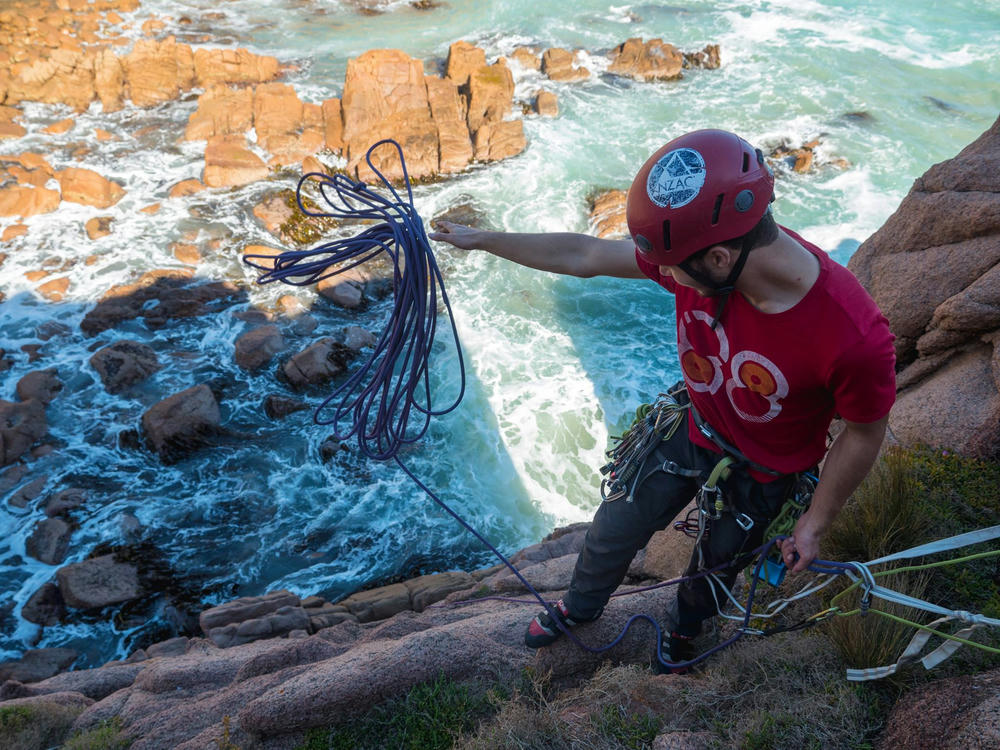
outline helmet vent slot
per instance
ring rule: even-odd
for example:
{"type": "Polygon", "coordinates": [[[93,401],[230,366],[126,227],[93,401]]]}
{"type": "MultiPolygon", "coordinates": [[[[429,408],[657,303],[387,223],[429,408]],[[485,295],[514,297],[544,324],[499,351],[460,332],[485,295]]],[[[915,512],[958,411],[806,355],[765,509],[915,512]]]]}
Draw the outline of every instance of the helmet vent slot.
{"type": "Polygon", "coordinates": [[[719,220],[720,213],[725,194],[722,193],[717,196],[714,206],[711,221],[711,225],[717,225],[719,220]]]}
{"type": "Polygon", "coordinates": [[[670,231],[670,220],[664,220],[662,224],[663,244],[665,250],[668,251],[671,249],[670,231]]]}
{"type": "Polygon", "coordinates": [[[749,171],[750,160],[750,156],[746,151],[743,152],[742,171],[744,173],[749,171]]]}

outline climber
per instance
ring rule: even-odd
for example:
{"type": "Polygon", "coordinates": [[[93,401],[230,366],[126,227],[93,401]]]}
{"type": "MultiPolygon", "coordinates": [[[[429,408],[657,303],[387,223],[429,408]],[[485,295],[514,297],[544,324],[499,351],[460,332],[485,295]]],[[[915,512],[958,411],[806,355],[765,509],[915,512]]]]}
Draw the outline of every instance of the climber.
{"type": "MultiPolygon", "coordinates": [[[[803,571],[817,556],[822,535],[877,458],[895,393],[893,336],[884,317],[853,275],[795,232],[777,224],[771,213],[774,177],[761,152],[733,133],[702,129],[678,137],[657,150],[637,172],[627,196],[626,216],[631,239],[618,241],[571,233],[526,234],[488,231],[442,221],[429,236],[464,250],[482,250],[531,268],[581,277],[607,276],[652,280],[675,296],[678,352],[685,387],[679,396],[690,403],[686,426],[654,446],[638,472],[644,479],[628,498],[601,502],[578,558],[569,590],[552,611],[568,627],[596,619],[625,574],[634,555],[690,502],[724,455],[734,462],[719,486],[724,508],[697,544],[686,574],[733,561],[718,577],[727,588],[748,561],[742,553],[755,548],[803,474],[824,463],[811,503],[780,547],[784,563],[794,572],[803,571]],[[844,426],[827,451],[828,430],[835,415],[844,426]]],[[[707,577],[684,583],[666,623],[657,662],[661,672],[677,671],[669,665],[689,660],[703,621],[715,614],[722,598],[707,577]]],[[[542,612],[529,623],[524,641],[532,649],[552,644],[562,633],[549,612],[542,612]]]]}

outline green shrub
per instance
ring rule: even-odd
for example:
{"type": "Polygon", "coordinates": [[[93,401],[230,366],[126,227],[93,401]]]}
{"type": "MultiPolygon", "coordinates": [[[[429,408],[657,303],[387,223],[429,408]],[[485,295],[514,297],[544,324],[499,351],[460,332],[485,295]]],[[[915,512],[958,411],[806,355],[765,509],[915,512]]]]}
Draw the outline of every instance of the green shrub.
{"type": "Polygon", "coordinates": [[[130,746],[132,740],[124,735],[121,721],[117,716],[106,720],[91,729],[79,733],[70,738],[63,746],[63,750],[124,750],[130,746]]]}
{"type": "Polygon", "coordinates": [[[0,747],[27,750],[34,748],[44,749],[58,744],[65,737],[77,716],[82,712],[84,706],[69,706],[54,703],[35,703],[31,705],[9,706],[0,706],[0,747]]]}
{"type": "Polygon", "coordinates": [[[14,706],[10,707],[0,707],[0,730],[1,736],[19,732],[28,726],[32,721],[34,712],[27,707],[23,706],[14,706]]]}

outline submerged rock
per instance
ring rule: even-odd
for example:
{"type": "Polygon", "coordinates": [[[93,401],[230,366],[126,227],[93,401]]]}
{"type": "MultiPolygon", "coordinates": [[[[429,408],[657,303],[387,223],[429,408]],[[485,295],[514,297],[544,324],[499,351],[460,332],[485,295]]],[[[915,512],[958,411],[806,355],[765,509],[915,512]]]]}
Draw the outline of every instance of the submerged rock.
{"type": "Polygon", "coordinates": [[[61,563],[67,554],[73,530],[69,523],[60,518],[47,518],[36,523],[32,533],[25,543],[25,553],[44,563],[51,565],[56,565],[61,563]]]}
{"type": "Polygon", "coordinates": [[[263,404],[263,408],[266,415],[272,419],[280,419],[293,413],[299,411],[309,408],[307,404],[298,399],[272,394],[266,397],[263,404]]]}
{"type": "Polygon", "coordinates": [[[62,389],[63,385],[58,376],[58,372],[55,367],[31,372],[22,377],[16,384],[16,391],[19,399],[24,402],[34,399],[43,404],[48,405],[62,389]]]}
{"type": "Polygon", "coordinates": [[[230,282],[190,283],[194,274],[193,269],[163,269],[146,272],[135,282],[116,286],[109,289],[86,315],[80,325],[82,331],[89,336],[93,336],[126,320],[142,317],[150,328],[162,327],[170,319],[198,316],[236,301],[243,295],[236,285],[230,282]]]}
{"type": "Polygon", "coordinates": [[[321,385],[328,382],[345,371],[347,363],[353,355],[352,351],[332,337],[324,337],[295,355],[284,364],[282,370],[289,383],[296,388],[302,388],[313,385],[321,385]]]}
{"type": "Polygon", "coordinates": [[[12,463],[27,452],[35,443],[47,433],[48,427],[45,415],[45,406],[35,399],[20,403],[11,402],[0,399],[0,466],[5,466],[12,463]]]}
{"type": "Polygon", "coordinates": [[[66,607],[59,588],[53,583],[49,582],[45,584],[31,596],[22,608],[21,615],[27,621],[44,626],[57,625],[66,614],[66,607]]]}
{"type": "Polygon", "coordinates": [[[285,344],[283,336],[276,325],[266,325],[251,330],[241,335],[235,342],[235,360],[238,366],[245,370],[251,371],[259,369],[267,364],[275,354],[284,348],[285,344]]]}
{"type": "Polygon", "coordinates": [[[44,507],[44,511],[47,517],[54,517],[67,515],[69,511],[81,506],[87,501],[87,494],[86,490],[79,488],[69,488],[54,494],[46,500],[44,507]]]}

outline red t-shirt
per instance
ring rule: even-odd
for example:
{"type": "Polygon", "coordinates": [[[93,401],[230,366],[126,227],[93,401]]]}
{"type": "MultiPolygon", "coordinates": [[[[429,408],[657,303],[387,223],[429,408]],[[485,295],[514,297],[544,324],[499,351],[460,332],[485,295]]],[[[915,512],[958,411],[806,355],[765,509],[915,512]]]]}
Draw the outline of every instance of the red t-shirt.
{"type": "MultiPolygon", "coordinates": [[[[753,461],[778,472],[793,473],[816,465],[825,453],[827,432],[835,413],[849,421],[864,423],[876,421],[887,415],[895,399],[893,334],[878,307],[853,275],[824,252],[789,230],[784,230],[820,260],[820,275],[803,299],[787,311],[768,315],[756,309],[739,292],[732,293],[716,330],[711,329],[718,301],[677,283],[635,253],[641,271],[676,296],[679,358],[690,397],[699,414],[727,441],[753,461]]],[[[691,441],[717,451],[716,447],[689,421],[691,441]]],[[[765,482],[773,478],[759,472],[750,473],[765,482]]]]}

